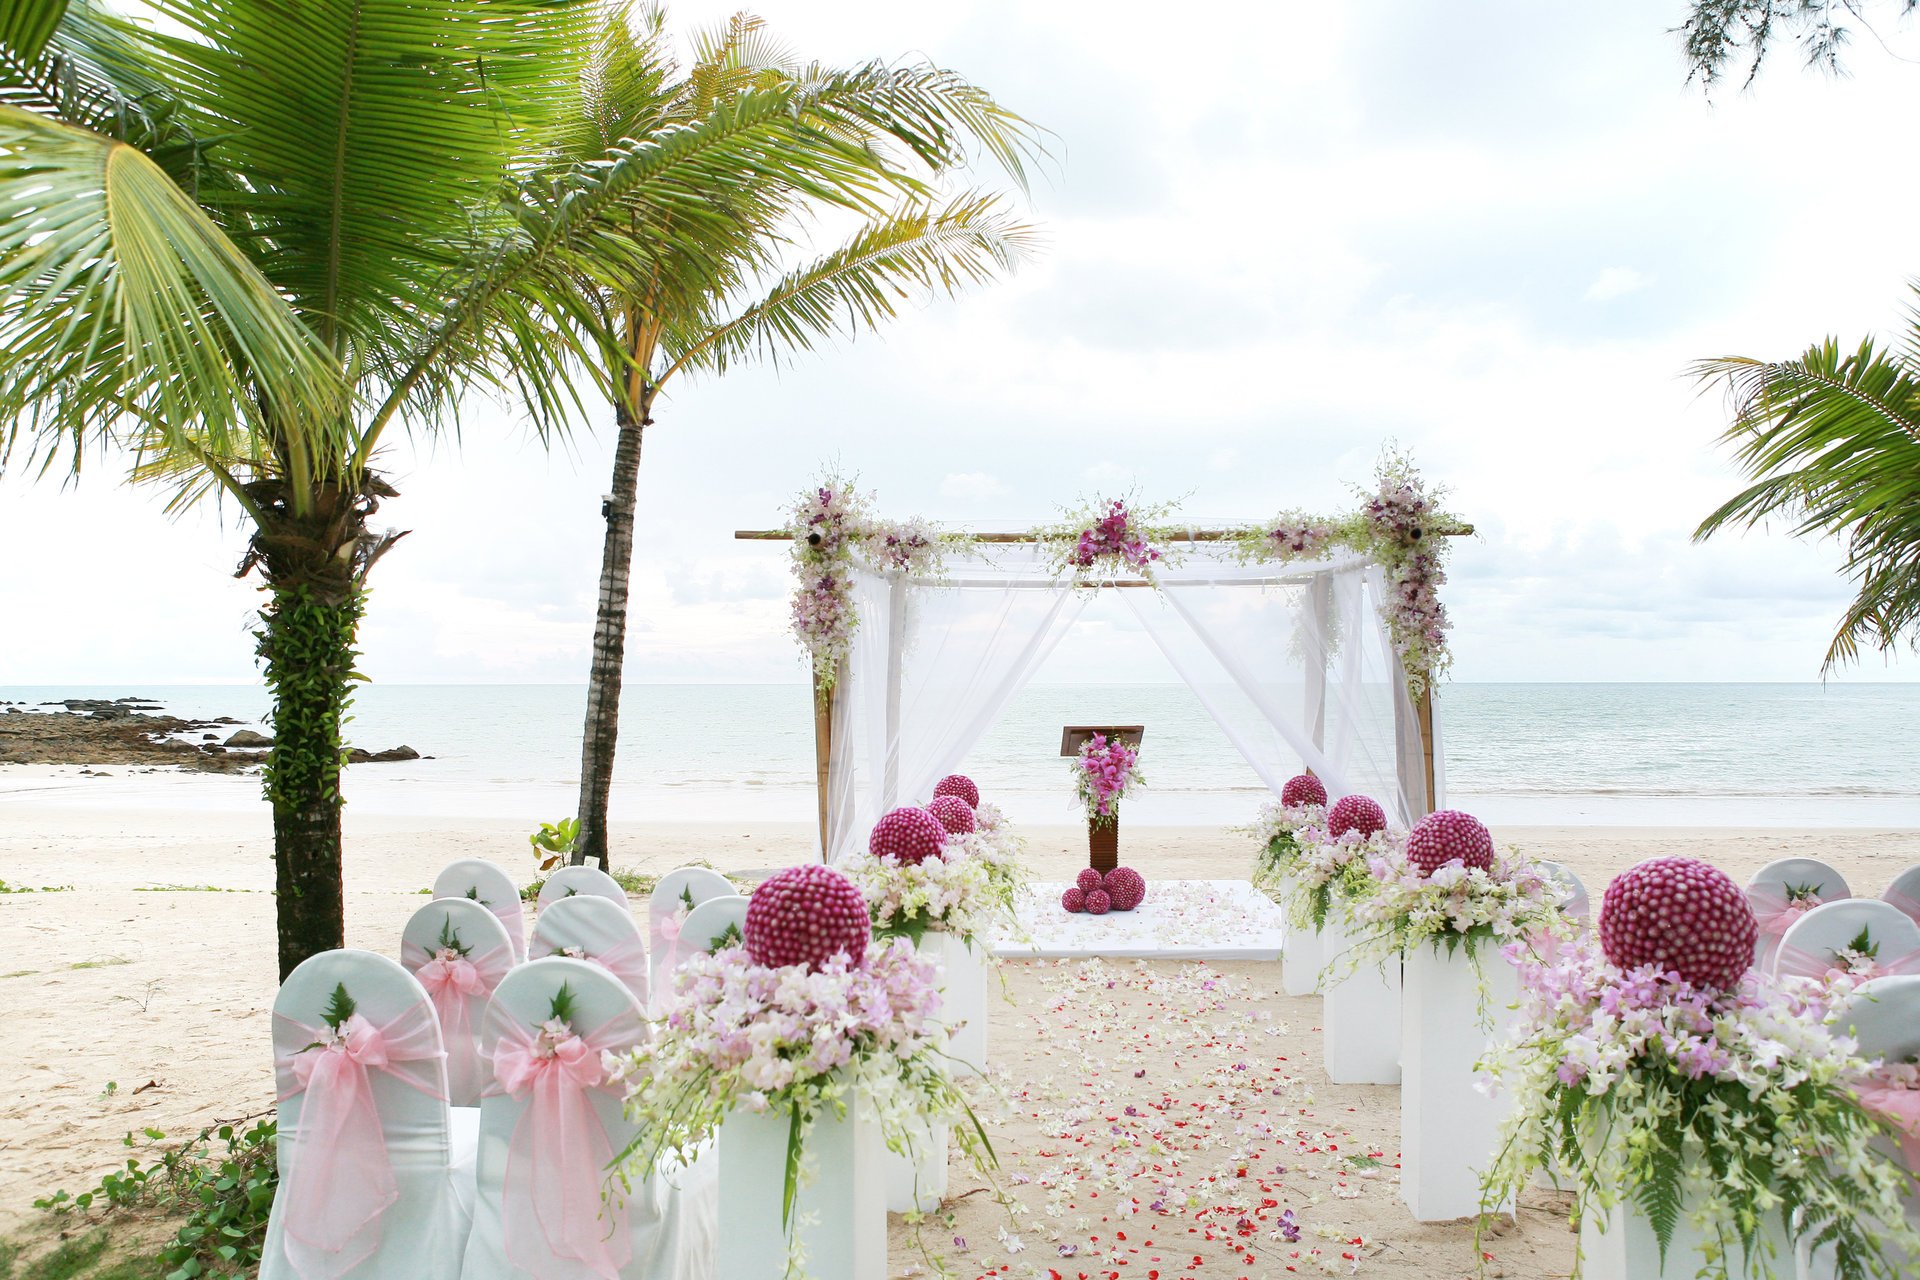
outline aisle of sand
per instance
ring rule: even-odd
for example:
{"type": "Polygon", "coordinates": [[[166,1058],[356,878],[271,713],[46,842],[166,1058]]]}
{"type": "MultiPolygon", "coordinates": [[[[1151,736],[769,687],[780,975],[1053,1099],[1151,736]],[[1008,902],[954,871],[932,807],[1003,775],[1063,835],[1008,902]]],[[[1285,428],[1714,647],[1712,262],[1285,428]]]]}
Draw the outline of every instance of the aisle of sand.
{"type": "MultiPolygon", "coordinates": [[[[1144,1218],[1125,1245],[1106,1234],[1098,1248],[1122,1250],[1159,1235],[1122,1275],[1264,1275],[1362,1264],[1365,1273],[1439,1278],[1469,1274],[1473,1234],[1465,1226],[1417,1227],[1399,1206],[1392,1183],[1397,1144],[1397,1090],[1329,1086],[1318,1066],[1318,1001],[1280,997],[1272,965],[1220,966],[1220,972],[1116,962],[1096,972],[1053,963],[1009,967],[1013,1004],[994,1005],[995,1060],[1014,1097],[996,1130],[1014,1194],[1028,1212],[1011,1227],[1018,1253],[997,1237],[1007,1217],[976,1195],[932,1235],[967,1270],[1011,1264],[1014,1274],[1105,1274],[1090,1263],[1106,1205],[1075,1198],[1067,1155],[1143,1121],[1107,1117],[1127,1105],[1212,1108],[1235,1119],[1190,1152],[1185,1170],[1256,1146],[1270,1192],[1251,1199],[1247,1227],[1212,1221],[1234,1197],[1144,1218]],[[1240,1096],[1218,1069],[1235,1061],[1271,1075],[1264,1089],[1240,1096]],[[1276,1215],[1294,1208],[1303,1239],[1287,1242],[1276,1215]]],[[[12,887],[72,886],[71,890],[0,896],[0,1236],[28,1225],[32,1197],[81,1184],[125,1157],[122,1134],[149,1125],[176,1135],[270,1105],[266,1016],[275,986],[270,832],[263,815],[69,807],[13,798],[0,807],[0,876],[12,887]]],[[[1920,855],[1920,832],[1780,831],[1541,828],[1498,831],[1500,839],[1569,864],[1597,890],[1614,871],[1657,852],[1707,857],[1739,878],[1779,855],[1811,854],[1835,863],[1860,891],[1874,892],[1920,855]]],[[[458,856],[488,856],[524,876],[532,870],[522,824],[359,817],[348,816],[349,944],[389,952],[437,868],[458,856]]],[[[727,870],[752,872],[812,856],[805,825],[624,826],[614,834],[618,865],[656,872],[699,857],[727,870]]],[[[1124,857],[1152,878],[1244,877],[1251,842],[1221,829],[1130,828],[1124,857]]],[[[1564,1227],[1545,1206],[1523,1209],[1520,1233],[1488,1246],[1508,1276],[1562,1275],[1572,1255],[1564,1227]]],[[[1028,831],[1034,873],[1063,879],[1084,862],[1084,833],[1054,827],[1028,831]]],[[[896,1238],[898,1267],[913,1262],[906,1241],[896,1238]]]]}

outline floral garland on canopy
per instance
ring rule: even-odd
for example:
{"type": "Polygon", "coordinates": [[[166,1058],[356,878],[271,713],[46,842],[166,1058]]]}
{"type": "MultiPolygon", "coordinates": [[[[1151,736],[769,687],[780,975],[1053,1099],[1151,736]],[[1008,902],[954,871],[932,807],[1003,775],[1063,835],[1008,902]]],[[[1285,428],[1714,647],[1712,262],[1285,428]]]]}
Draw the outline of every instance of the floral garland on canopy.
{"type": "MultiPolygon", "coordinates": [[[[1447,537],[1468,527],[1440,507],[1441,491],[1428,488],[1410,458],[1389,449],[1381,459],[1372,488],[1359,489],[1360,508],[1344,516],[1323,518],[1289,511],[1268,521],[1227,531],[1226,541],[1245,564],[1317,561],[1340,549],[1361,554],[1380,566],[1387,584],[1380,611],[1412,694],[1418,696],[1451,664],[1446,636],[1451,624],[1437,591],[1446,580],[1447,537]]],[[[799,495],[789,511],[795,587],[791,603],[791,628],[811,658],[819,692],[831,691],[860,621],[851,591],[856,566],[927,582],[941,578],[949,549],[976,549],[979,543],[921,520],[889,522],[874,515],[873,497],[831,473],[799,495]]],[[[1130,497],[1097,499],[1064,513],[1064,520],[1033,531],[1054,577],[1070,579],[1076,589],[1094,589],[1125,576],[1157,583],[1156,566],[1175,561],[1188,530],[1172,522],[1173,504],[1143,504],[1130,497]]]]}

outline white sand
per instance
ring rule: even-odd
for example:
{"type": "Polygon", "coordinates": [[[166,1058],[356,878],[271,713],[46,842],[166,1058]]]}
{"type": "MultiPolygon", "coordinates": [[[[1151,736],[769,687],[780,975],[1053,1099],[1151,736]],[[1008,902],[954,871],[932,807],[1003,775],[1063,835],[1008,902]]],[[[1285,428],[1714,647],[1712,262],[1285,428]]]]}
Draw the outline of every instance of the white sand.
{"type": "MultiPolygon", "coordinates": [[[[1365,1274],[1449,1278],[1473,1273],[1472,1228],[1415,1225],[1396,1198],[1397,1089],[1329,1086],[1318,1066],[1318,1001],[1280,997],[1276,967],[1252,962],[1211,967],[1115,961],[1089,968],[1051,961],[1008,966],[1015,1003],[994,1005],[994,1060],[1011,1101],[992,1121],[1010,1190],[1026,1211],[1014,1224],[984,1195],[973,1195],[924,1236],[968,1276],[1005,1264],[1013,1275],[1162,1277],[1318,1274],[1324,1261],[1346,1275],[1352,1253],[1365,1274]],[[1281,1211],[1292,1208],[1302,1232],[1298,1245],[1271,1236],[1281,1211]],[[1140,1176],[1087,1182],[1089,1170],[1139,1161],[1140,1176]],[[1117,1204],[1142,1211],[1129,1222],[1107,1221],[1117,1204]],[[996,1235],[1005,1226],[1025,1247],[1013,1255],[996,1235]],[[1100,1262],[1104,1249],[1117,1249],[1128,1266],[1100,1262]]],[[[37,799],[15,789],[0,799],[0,877],[13,886],[74,886],[67,892],[0,895],[0,1234],[47,1231],[29,1202],[58,1187],[76,1191],[125,1158],[121,1135],[148,1125],[176,1135],[271,1104],[267,1016],[275,985],[271,845],[267,815],[37,799]],[[166,885],[209,886],[233,892],[141,891],[166,885]]],[[[1647,855],[1679,852],[1712,860],[1740,879],[1773,857],[1803,853],[1833,862],[1859,891],[1874,893],[1920,855],[1920,832],[1665,829],[1530,828],[1495,834],[1574,868],[1597,894],[1611,873],[1647,855]]],[[[458,856],[486,856],[529,876],[528,823],[356,816],[348,809],[348,943],[389,953],[437,868],[458,856]]],[[[626,825],[614,833],[618,865],[659,872],[698,856],[730,871],[790,864],[812,856],[805,825],[626,825]]],[[[1152,877],[1242,877],[1251,868],[1251,841],[1216,829],[1129,828],[1123,858],[1152,877]]],[[[1484,1241],[1497,1275],[1564,1276],[1572,1243],[1552,1197],[1523,1206],[1517,1232],[1484,1241]]],[[[1084,861],[1084,833],[1051,827],[1028,832],[1035,875],[1063,880],[1084,861]]],[[[917,1262],[904,1227],[895,1223],[895,1273],[917,1262]]]]}

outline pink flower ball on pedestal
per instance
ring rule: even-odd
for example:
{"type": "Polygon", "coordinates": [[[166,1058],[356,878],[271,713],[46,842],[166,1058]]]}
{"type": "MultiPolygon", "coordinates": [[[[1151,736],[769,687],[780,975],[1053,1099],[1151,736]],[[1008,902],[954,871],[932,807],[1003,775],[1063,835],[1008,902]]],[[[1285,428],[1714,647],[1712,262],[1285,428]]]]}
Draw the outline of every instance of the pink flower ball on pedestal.
{"type": "Polygon", "coordinates": [[[817,971],[837,954],[844,953],[855,967],[864,961],[871,932],[869,912],[861,891],[845,876],[827,866],[811,864],[781,870],[755,889],[749,899],[742,939],[755,963],[769,968],[800,964],[817,971]]]}
{"type": "Polygon", "coordinates": [[[1487,828],[1474,817],[1461,811],[1438,810],[1421,819],[1407,835],[1407,860],[1425,877],[1449,862],[1457,860],[1470,869],[1487,869],[1492,866],[1494,855],[1493,840],[1487,828]]]}
{"type": "Polygon", "coordinates": [[[1334,804],[1328,815],[1328,833],[1336,838],[1355,830],[1366,837],[1384,830],[1387,824],[1383,808],[1370,797],[1356,794],[1343,797],[1334,804]]]}
{"type": "Polygon", "coordinates": [[[1103,889],[1097,889],[1086,894],[1084,900],[1086,912],[1093,915],[1105,915],[1111,908],[1111,898],[1103,889]]]}
{"type": "Polygon", "coordinates": [[[1101,888],[1103,881],[1102,873],[1090,867],[1081,869],[1076,878],[1076,885],[1084,893],[1090,893],[1101,888]]]}
{"type": "Polygon", "coordinates": [[[1086,910],[1086,897],[1083,891],[1076,885],[1067,887],[1062,896],[1061,905],[1068,913],[1080,913],[1086,910]]]}
{"type": "Polygon", "coordinates": [[[1758,924],[1742,889],[1723,871],[1695,859],[1670,855],[1641,862],[1615,878],[1605,890],[1598,923],[1602,949],[1608,961],[1624,970],[1650,964],[1674,972],[1694,986],[1722,989],[1733,987],[1752,962],[1758,924]]]}
{"type": "Polygon", "coordinates": [[[1140,905],[1146,895],[1146,881],[1136,870],[1128,867],[1118,867],[1104,876],[1102,887],[1109,897],[1113,911],[1131,911],[1140,905]]]}
{"type": "Polygon", "coordinates": [[[959,798],[971,808],[977,808],[980,802],[980,794],[977,785],[965,775],[953,774],[942,779],[935,785],[933,793],[935,797],[952,796],[959,798]]]}
{"type": "Polygon", "coordinates": [[[1319,778],[1311,774],[1302,774],[1291,778],[1284,784],[1281,794],[1281,803],[1289,807],[1308,804],[1325,805],[1328,799],[1326,788],[1319,778]]]}
{"type": "Polygon", "coordinates": [[[936,817],[949,835],[965,835],[973,833],[978,827],[973,808],[958,796],[944,795],[935,797],[926,808],[936,817]]]}
{"type": "Polygon", "coordinates": [[[917,864],[931,858],[943,858],[948,831],[937,816],[924,809],[904,807],[892,810],[882,817],[870,832],[869,851],[876,857],[890,858],[902,864],[917,864]]]}

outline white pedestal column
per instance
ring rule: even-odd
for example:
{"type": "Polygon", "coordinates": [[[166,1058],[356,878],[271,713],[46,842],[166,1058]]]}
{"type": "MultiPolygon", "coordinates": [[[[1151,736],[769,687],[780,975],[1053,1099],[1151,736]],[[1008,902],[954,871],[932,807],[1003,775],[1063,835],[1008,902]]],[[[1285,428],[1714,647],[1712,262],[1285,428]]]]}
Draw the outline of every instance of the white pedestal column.
{"type": "Polygon", "coordinates": [[[987,962],[986,943],[978,939],[970,950],[962,940],[947,934],[928,934],[921,949],[932,956],[941,969],[942,1016],[952,1030],[950,1046],[955,1074],[985,1074],[988,1051],[988,1004],[990,975],[987,962]]]}
{"type": "Polygon", "coordinates": [[[1284,993],[1290,996],[1311,996],[1319,993],[1320,974],[1324,960],[1323,936],[1318,930],[1297,928],[1290,923],[1285,927],[1282,954],[1282,980],[1284,993]]]}
{"type": "Polygon", "coordinates": [[[1511,1103],[1504,1097],[1490,1097],[1477,1088],[1475,1065],[1493,1036],[1503,1032],[1517,997],[1517,973],[1490,943],[1480,948],[1487,990],[1486,1016],[1494,1030],[1484,1030],[1476,967],[1463,948],[1449,954],[1434,945],[1415,948],[1404,957],[1402,1010],[1401,1195],[1417,1221],[1452,1221],[1479,1213],[1479,1181],[1497,1149],[1499,1125],[1511,1103]]]}
{"type": "Polygon", "coordinates": [[[948,1191],[951,1121],[937,1120],[916,1128],[912,1157],[886,1149],[883,1160],[887,1210],[892,1213],[931,1212],[939,1208],[948,1191]]]}
{"type": "MultiPolygon", "coordinates": [[[[1683,1202],[1680,1217],[1668,1244],[1663,1267],[1658,1241],[1651,1223],[1632,1205],[1624,1203],[1609,1213],[1594,1212],[1581,1224],[1582,1280],[1693,1280],[1703,1263],[1704,1237],[1687,1223],[1693,1206],[1683,1202]]],[[[1736,1241],[1727,1260],[1729,1273],[1735,1277],[1788,1279],[1795,1273],[1794,1252],[1779,1213],[1770,1214],[1754,1241],[1754,1254],[1743,1255],[1736,1241]]]]}
{"type": "Polygon", "coordinates": [[[1345,923],[1330,916],[1322,933],[1328,977],[1322,1016],[1324,1060],[1329,1079],[1341,1084],[1398,1084],[1400,1080],[1401,971],[1397,962],[1383,968],[1364,966],[1346,975],[1348,943],[1345,923]]]}
{"type": "MultiPolygon", "coordinates": [[[[805,1255],[808,1275],[856,1280],[883,1280],[887,1273],[886,1209],[882,1157],[887,1153],[876,1122],[860,1117],[857,1098],[842,1119],[821,1115],[805,1138],[804,1158],[815,1177],[798,1188],[793,1226],[805,1255]]],[[[782,1219],[784,1174],[790,1124],[790,1114],[775,1109],[761,1114],[735,1109],[721,1125],[718,1136],[720,1188],[715,1280],[765,1280],[785,1274],[789,1240],[782,1219]]]]}

